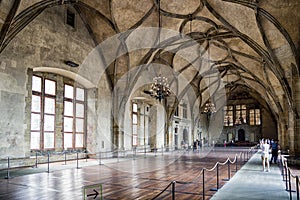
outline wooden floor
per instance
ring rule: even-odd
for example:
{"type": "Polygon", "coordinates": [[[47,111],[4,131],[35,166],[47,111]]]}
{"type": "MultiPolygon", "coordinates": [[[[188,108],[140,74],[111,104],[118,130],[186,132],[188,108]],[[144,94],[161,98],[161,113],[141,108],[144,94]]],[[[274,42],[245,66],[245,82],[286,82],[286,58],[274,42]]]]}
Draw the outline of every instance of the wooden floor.
{"type": "MultiPolygon", "coordinates": [[[[74,168],[40,173],[24,175],[8,179],[0,179],[0,199],[13,200],[24,199],[28,200],[33,199],[84,199],[84,188],[94,184],[102,184],[103,199],[111,200],[116,199],[152,199],[166,187],[170,182],[174,181],[181,182],[176,184],[176,199],[202,199],[203,189],[201,170],[205,168],[209,169],[213,167],[217,161],[223,162],[229,157],[232,161],[236,155],[241,156],[240,152],[245,152],[250,148],[217,148],[213,151],[207,150],[202,150],[199,152],[189,152],[165,153],[162,155],[144,157],[140,156],[133,159],[127,159],[117,162],[90,166],[79,168],[74,168]]],[[[205,199],[209,199],[214,193],[210,188],[216,188],[216,170],[209,172],[205,171],[205,199]]],[[[228,178],[228,165],[220,165],[219,169],[220,173],[220,187],[226,183],[222,179],[228,178]]],[[[170,187],[157,199],[171,199],[170,187]]],[[[230,166],[230,176],[234,176],[236,165],[234,164],[230,166]]],[[[95,188],[97,192],[101,190],[93,187],[85,190],[87,194],[92,194],[95,188]]],[[[244,157],[239,157],[238,169],[242,166],[244,157]]],[[[93,200],[94,196],[85,197],[93,200]]],[[[99,194],[96,199],[101,199],[99,194]]]]}

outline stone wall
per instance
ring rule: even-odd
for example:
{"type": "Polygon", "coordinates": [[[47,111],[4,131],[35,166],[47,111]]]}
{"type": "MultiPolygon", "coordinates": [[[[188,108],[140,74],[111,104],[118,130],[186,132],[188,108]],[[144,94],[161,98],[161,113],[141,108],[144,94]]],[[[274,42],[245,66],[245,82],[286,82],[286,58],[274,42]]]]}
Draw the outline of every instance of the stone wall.
{"type": "MultiPolygon", "coordinates": [[[[77,16],[76,29],[65,24],[65,14],[67,6],[58,6],[46,9],[17,35],[0,55],[0,109],[2,113],[0,120],[0,138],[1,136],[0,151],[1,158],[9,156],[15,158],[22,158],[30,156],[30,98],[28,98],[31,93],[30,86],[30,74],[27,69],[32,69],[38,72],[40,67],[45,67],[49,69],[63,69],[64,72],[71,72],[76,73],[77,69],[73,68],[64,64],[64,60],[70,60],[80,64],[85,58],[94,46],[89,34],[79,16],[77,16]]],[[[62,146],[61,127],[57,127],[56,132],[57,136],[56,141],[56,150],[61,150],[62,146]]]]}

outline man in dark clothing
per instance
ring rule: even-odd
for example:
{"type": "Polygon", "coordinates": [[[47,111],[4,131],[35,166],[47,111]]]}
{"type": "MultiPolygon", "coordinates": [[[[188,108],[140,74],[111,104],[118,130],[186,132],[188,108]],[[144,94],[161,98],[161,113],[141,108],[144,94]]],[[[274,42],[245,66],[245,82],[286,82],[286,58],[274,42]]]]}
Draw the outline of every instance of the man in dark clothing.
{"type": "Polygon", "coordinates": [[[276,140],[272,143],[271,144],[272,152],[272,156],[270,162],[271,164],[273,160],[274,158],[274,162],[275,164],[277,163],[278,153],[279,147],[278,140],[276,140]]]}

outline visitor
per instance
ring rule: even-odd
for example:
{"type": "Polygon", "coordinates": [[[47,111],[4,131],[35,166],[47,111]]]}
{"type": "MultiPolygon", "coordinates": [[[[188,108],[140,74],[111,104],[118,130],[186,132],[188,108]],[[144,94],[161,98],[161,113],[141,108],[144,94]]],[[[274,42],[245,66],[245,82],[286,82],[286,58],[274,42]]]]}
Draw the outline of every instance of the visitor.
{"type": "Polygon", "coordinates": [[[271,144],[272,152],[271,150],[272,156],[271,155],[270,165],[274,159],[274,161],[275,165],[277,163],[278,153],[279,147],[278,140],[276,140],[271,144]]]}
{"type": "Polygon", "coordinates": [[[196,151],[197,150],[197,146],[198,144],[196,139],[193,144],[193,151],[196,151]]]}
{"type": "Polygon", "coordinates": [[[262,143],[261,149],[262,151],[261,155],[262,159],[263,170],[264,172],[266,168],[266,163],[267,165],[267,169],[266,171],[269,172],[270,171],[269,158],[269,154],[270,146],[267,139],[265,139],[262,143]]]}

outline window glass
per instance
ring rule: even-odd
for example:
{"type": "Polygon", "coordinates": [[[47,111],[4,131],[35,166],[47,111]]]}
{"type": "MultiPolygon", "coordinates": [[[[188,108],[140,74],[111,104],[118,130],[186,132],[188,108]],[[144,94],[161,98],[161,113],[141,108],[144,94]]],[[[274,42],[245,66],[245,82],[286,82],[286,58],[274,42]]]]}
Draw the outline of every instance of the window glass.
{"type": "Polygon", "coordinates": [[[73,118],[69,117],[64,117],[64,132],[72,132],[73,128],[72,130],[73,126],[73,118]]]}
{"type": "Polygon", "coordinates": [[[69,116],[73,116],[73,103],[68,101],[65,101],[64,106],[64,115],[69,116]]]}
{"type": "Polygon", "coordinates": [[[136,108],[138,107],[136,103],[133,103],[132,107],[132,111],[135,112],[137,112],[138,109],[136,108]]]}
{"type": "Polygon", "coordinates": [[[76,100],[84,101],[84,89],[80,88],[76,88],[76,100]]]}
{"type": "Polygon", "coordinates": [[[78,147],[83,147],[83,134],[76,134],[76,140],[75,138],[76,143],[75,146],[78,147]]]}
{"type": "Polygon", "coordinates": [[[44,131],[54,131],[54,122],[55,118],[54,120],[54,115],[44,115],[44,131]]]}
{"type": "Polygon", "coordinates": [[[50,133],[46,132],[44,134],[44,147],[45,149],[50,148],[54,148],[54,133],[50,133]]]}
{"type": "Polygon", "coordinates": [[[137,135],[133,135],[133,146],[137,146],[137,135]]]}
{"type": "Polygon", "coordinates": [[[41,112],[41,97],[36,95],[32,95],[32,102],[31,111],[34,112],[41,112]]]}
{"type": "Polygon", "coordinates": [[[73,147],[72,142],[73,138],[72,140],[72,134],[68,133],[65,133],[64,136],[64,146],[65,150],[67,148],[72,148],[73,147]]]}
{"type": "Polygon", "coordinates": [[[56,82],[51,80],[46,79],[45,82],[45,94],[55,95],[56,93],[56,82]]]}
{"type": "Polygon", "coordinates": [[[31,132],[30,148],[33,149],[40,149],[40,132],[31,132]]]}
{"type": "Polygon", "coordinates": [[[55,114],[55,99],[51,98],[47,98],[46,96],[45,101],[45,108],[44,112],[50,114],[55,114]]]}
{"type": "Polygon", "coordinates": [[[132,122],[133,124],[137,124],[138,120],[137,119],[137,114],[132,114],[132,122]]]}
{"type": "Polygon", "coordinates": [[[80,117],[83,118],[84,116],[84,104],[78,103],[76,105],[76,117],[80,117]]]}
{"type": "Polygon", "coordinates": [[[40,114],[36,114],[32,113],[31,116],[31,130],[40,130],[40,123],[41,119],[40,114]]]}
{"type": "Polygon", "coordinates": [[[32,91],[42,92],[41,91],[41,87],[42,83],[41,85],[42,81],[41,82],[42,79],[40,77],[34,76],[32,78],[32,91]]]}
{"type": "Polygon", "coordinates": [[[84,120],[82,119],[77,118],[76,121],[76,132],[83,132],[83,130],[84,120]]]}
{"type": "Polygon", "coordinates": [[[73,99],[74,97],[74,92],[73,87],[69,85],[65,85],[65,92],[64,90],[65,94],[65,97],[68,98],[73,99]]]}

